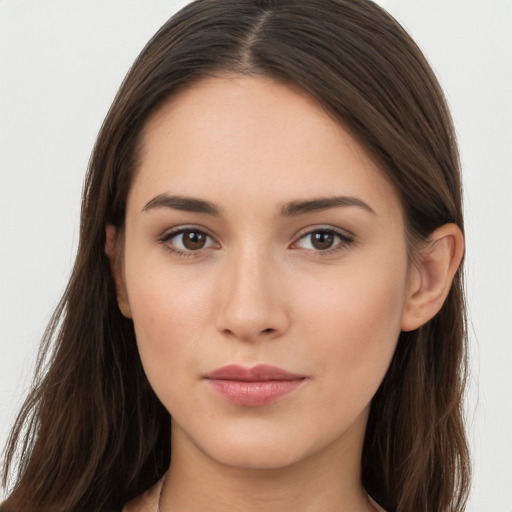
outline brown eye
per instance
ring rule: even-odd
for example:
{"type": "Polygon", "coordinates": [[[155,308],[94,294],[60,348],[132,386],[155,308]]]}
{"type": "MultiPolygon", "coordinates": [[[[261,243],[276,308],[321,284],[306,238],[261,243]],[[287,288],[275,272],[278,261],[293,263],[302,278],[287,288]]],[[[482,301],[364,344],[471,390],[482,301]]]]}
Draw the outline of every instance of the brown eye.
{"type": "Polygon", "coordinates": [[[188,250],[192,251],[202,249],[206,245],[207,239],[207,235],[201,232],[189,230],[182,233],[182,242],[184,247],[188,250]]]}
{"type": "Polygon", "coordinates": [[[345,248],[351,244],[354,240],[351,236],[335,229],[318,229],[310,231],[302,236],[294,245],[299,248],[317,252],[318,253],[330,253],[337,250],[345,248]]]}
{"type": "Polygon", "coordinates": [[[334,243],[335,239],[335,235],[331,232],[316,232],[309,235],[311,238],[311,243],[314,248],[318,250],[326,250],[332,247],[334,243]]]}
{"type": "Polygon", "coordinates": [[[215,248],[219,247],[212,238],[212,237],[199,229],[185,228],[164,235],[159,241],[170,251],[181,255],[185,255],[201,251],[202,249],[215,248]]]}

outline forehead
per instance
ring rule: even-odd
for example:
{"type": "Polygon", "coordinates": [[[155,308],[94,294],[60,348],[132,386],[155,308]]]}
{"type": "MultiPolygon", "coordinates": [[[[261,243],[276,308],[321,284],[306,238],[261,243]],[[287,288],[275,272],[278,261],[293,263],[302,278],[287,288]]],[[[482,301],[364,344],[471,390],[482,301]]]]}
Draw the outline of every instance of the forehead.
{"type": "Polygon", "coordinates": [[[228,76],[202,79],[174,96],[150,118],[143,131],[138,171],[129,196],[139,203],[161,193],[168,193],[199,196],[220,204],[234,198],[249,205],[256,201],[271,207],[297,198],[318,197],[337,195],[363,195],[382,210],[399,209],[396,193],[381,171],[365,151],[340,123],[336,122],[313,98],[300,90],[263,77],[228,76]]]}

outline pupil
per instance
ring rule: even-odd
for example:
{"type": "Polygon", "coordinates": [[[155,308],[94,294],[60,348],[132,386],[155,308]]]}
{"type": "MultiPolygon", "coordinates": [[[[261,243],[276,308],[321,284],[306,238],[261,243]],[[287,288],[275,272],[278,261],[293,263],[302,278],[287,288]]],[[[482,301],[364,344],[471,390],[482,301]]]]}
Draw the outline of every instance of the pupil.
{"type": "Polygon", "coordinates": [[[312,235],[312,244],[316,249],[323,250],[329,249],[333,244],[334,240],[334,236],[332,233],[324,232],[320,232],[312,235]]]}
{"type": "Polygon", "coordinates": [[[183,243],[186,248],[190,250],[196,250],[201,249],[205,245],[206,239],[205,235],[201,233],[193,231],[187,231],[183,233],[183,243]]]}

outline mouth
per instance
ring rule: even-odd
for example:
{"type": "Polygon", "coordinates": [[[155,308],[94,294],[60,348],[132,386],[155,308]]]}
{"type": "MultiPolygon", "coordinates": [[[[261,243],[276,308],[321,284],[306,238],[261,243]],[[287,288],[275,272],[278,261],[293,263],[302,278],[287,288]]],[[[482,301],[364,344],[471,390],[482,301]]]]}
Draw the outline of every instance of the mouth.
{"type": "Polygon", "coordinates": [[[217,369],[203,376],[210,388],[227,401],[233,404],[248,407],[260,407],[276,401],[300,387],[307,378],[303,375],[295,374],[274,366],[261,364],[249,368],[239,365],[228,365],[217,369]]]}

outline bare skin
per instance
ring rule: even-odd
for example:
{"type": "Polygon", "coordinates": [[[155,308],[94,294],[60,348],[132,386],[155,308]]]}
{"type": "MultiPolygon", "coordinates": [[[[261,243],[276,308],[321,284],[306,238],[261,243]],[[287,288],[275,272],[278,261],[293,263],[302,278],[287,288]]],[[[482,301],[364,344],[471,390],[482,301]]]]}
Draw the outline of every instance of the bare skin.
{"type": "Polygon", "coordinates": [[[133,319],[142,362],[152,387],[172,416],[172,463],[162,488],[130,504],[126,511],[156,511],[158,500],[161,511],[367,512],[381,509],[366,496],[360,477],[361,453],[370,402],[389,366],[400,331],[416,329],[440,309],[463,253],[463,237],[454,225],[441,226],[413,266],[407,250],[402,209],[394,189],[359,144],[306,94],[264,78],[227,76],[206,79],[181,92],[155,114],[144,129],[141,159],[128,200],[122,266],[116,267],[115,229],[107,226],[107,250],[114,269],[121,312],[133,319]],[[301,376],[299,387],[270,403],[253,407],[232,403],[213,389],[205,375],[220,367],[234,363],[249,368],[257,364],[269,364],[301,376]]]}

